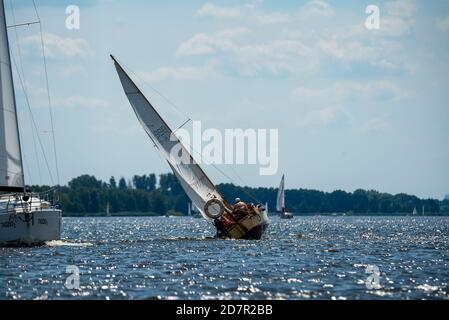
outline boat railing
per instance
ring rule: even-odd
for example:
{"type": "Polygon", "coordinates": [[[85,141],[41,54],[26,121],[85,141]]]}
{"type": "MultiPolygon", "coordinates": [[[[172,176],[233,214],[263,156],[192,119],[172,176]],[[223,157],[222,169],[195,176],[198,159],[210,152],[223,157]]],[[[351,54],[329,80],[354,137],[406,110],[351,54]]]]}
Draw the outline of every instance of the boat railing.
{"type": "Polygon", "coordinates": [[[0,213],[6,214],[11,213],[31,213],[51,209],[56,209],[56,207],[51,204],[58,202],[58,199],[55,193],[55,190],[50,190],[45,192],[39,193],[30,193],[25,196],[22,194],[5,194],[0,197],[0,213]]]}

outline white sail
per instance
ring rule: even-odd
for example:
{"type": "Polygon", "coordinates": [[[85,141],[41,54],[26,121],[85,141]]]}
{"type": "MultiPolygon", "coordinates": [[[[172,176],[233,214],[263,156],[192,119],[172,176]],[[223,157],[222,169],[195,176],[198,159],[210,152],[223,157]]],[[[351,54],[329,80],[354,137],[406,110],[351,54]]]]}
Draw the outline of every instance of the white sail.
{"type": "Polygon", "coordinates": [[[0,191],[18,191],[24,188],[23,170],[21,153],[18,126],[15,97],[14,92],[13,81],[7,31],[6,19],[4,9],[4,1],[0,0],[0,191]]]}
{"type": "Polygon", "coordinates": [[[204,219],[211,220],[205,215],[204,208],[208,201],[215,198],[228,205],[214,185],[179,140],[174,136],[173,132],[117,61],[111,56],[113,60],[125,93],[141,124],[151,139],[167,161],[183,188],[195,207],[199,209],[204,219]],[[171,154],[175,147],[184,156],[191,160],[182,162],[172,157],[171,154]]]}
{"type": "Polygon", "coordinates": [[[277,199],[277,207],[276,207],[278,212],[282,212],[285,208],[285,174],[282,178],[278,192],[277,199]]]}

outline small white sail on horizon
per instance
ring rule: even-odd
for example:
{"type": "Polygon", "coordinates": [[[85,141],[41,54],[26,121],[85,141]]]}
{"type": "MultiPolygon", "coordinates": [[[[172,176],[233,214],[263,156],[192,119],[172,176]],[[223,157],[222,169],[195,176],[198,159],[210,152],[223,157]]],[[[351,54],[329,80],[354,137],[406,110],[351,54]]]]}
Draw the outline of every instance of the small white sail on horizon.
{"type": "Polygon", "coordinates": [[[285,175],[283,175],[279,188],[277,196],[277,201],[276,210],[279,212],[284,212],[285,210],[285,175]]]}

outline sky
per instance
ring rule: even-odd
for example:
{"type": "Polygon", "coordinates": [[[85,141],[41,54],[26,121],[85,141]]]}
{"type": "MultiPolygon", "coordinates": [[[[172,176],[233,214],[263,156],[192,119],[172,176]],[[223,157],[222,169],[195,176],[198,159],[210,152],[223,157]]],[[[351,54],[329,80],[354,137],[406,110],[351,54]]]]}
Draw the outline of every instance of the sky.
{"type": "MultiPolygon", "coordinates": [[[[157,1],[119,0],[62,1],[36,0],[43,28],[56,140],[60,183],[64,184],[80,174],[91,174],[106,181],[112,176],[128,178],[135,174],[165,173],[170,171],[139,124],[124,94],[108,54],[113,54],[136,74],[136,82],[168,123],[175,129],[189,119],[202,121],[203,128],[279,129],[279,173],[272,176],[260,176],[258,165],[220,167],[232,181],[213,168],[205,167],[214,182],[231,182],[253,186],[277,187],[282,175],[286,173],[286,188],[316,189],[325,191],[367,189],[396,194],[403,193],[442,199],[449,191],[449,0],[419,1],[267,1],[157,1]],[[380,30],[370,30],[365,26],[367,5],[377,5],[380,10],[380,30]],[[80,30],[66,29],[66,7],[73,4],[80,7],[80,30]]],[[[10,45],[17,66],[14,73],[27,184],[49,184],[58,181],[51,139],[51,127],[38,25],[9,29],[10,45]],[[28,96],[50,169],[46,169],[46,162],[32,129],[24,93],[28,96]],[[20,83],[18,73],[25,79],[25,91],[20,83]]],[[[31,0],[5,0],[9,25],[37,20],[31,0]]]]}

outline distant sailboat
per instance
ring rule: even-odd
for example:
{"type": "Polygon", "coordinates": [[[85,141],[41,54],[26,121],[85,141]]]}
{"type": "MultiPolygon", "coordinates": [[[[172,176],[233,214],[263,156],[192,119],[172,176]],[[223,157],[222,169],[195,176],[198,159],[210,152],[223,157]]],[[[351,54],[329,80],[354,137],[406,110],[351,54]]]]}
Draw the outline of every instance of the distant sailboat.
{"type": "Polygon", "coordinates": [[[417,216],[418,214],[417,208],[415,207],[413,211],[413,216],[417,216]]]}
{"type": "Polygon", "coordinates": [[[110,203],[108,200],[106,207],[106,215],[107,217],[111,217],[112,216],[110,210],[110,203]]]}
{"type": "Polygon", "coordinates": [[[191,202],[189,202],[188,205],[188,210],[187,214],[188,216],[192,216],[192,211],[191,202]]]}
{"type": "Polygon", "coordinates": [[[191,155],[164,120],[139,89],[115,58],[111,55],[122,85],[126,95],[139,121],[154,144],[168,163],[189,198],[205,219],[214,223],[217,230],[217,236],[236,239],[260,239],[268,225],[268,216],[257,207],[247,208],[246,214],[240,215],[241,211],[235,211],[236,208],[228,203],[200,166],[196,163],[191,155]],[[178,150],[190,160],[186,163],[172,158],[172,150],[178,150]]]}
{"type": "Polygon", "coordinates": [[[15,95],[7,30],[4,1],[0,0],[0,246],[38,245],[50,240],[59,240],[61,235],[62,211],[51,207],[49,202],[41,200],[38,195],[30,194],[26,187],[22,159],[22,151],[21,147],[15,95]]]}
{"type": "Polygon", "coordinates": [[[265,211],[268,216],[269,212],[268,202],[266,202],[265,207],[265,211]]]}
{"type": "Polygon", "coordinates": [[[277,205],[276,207],[280,217],[283,219],[291,219],[293,218],[293,214],[289,213],[285,205],[285,175],[283,175],[279,188],[277,198],[277,205]]]}

